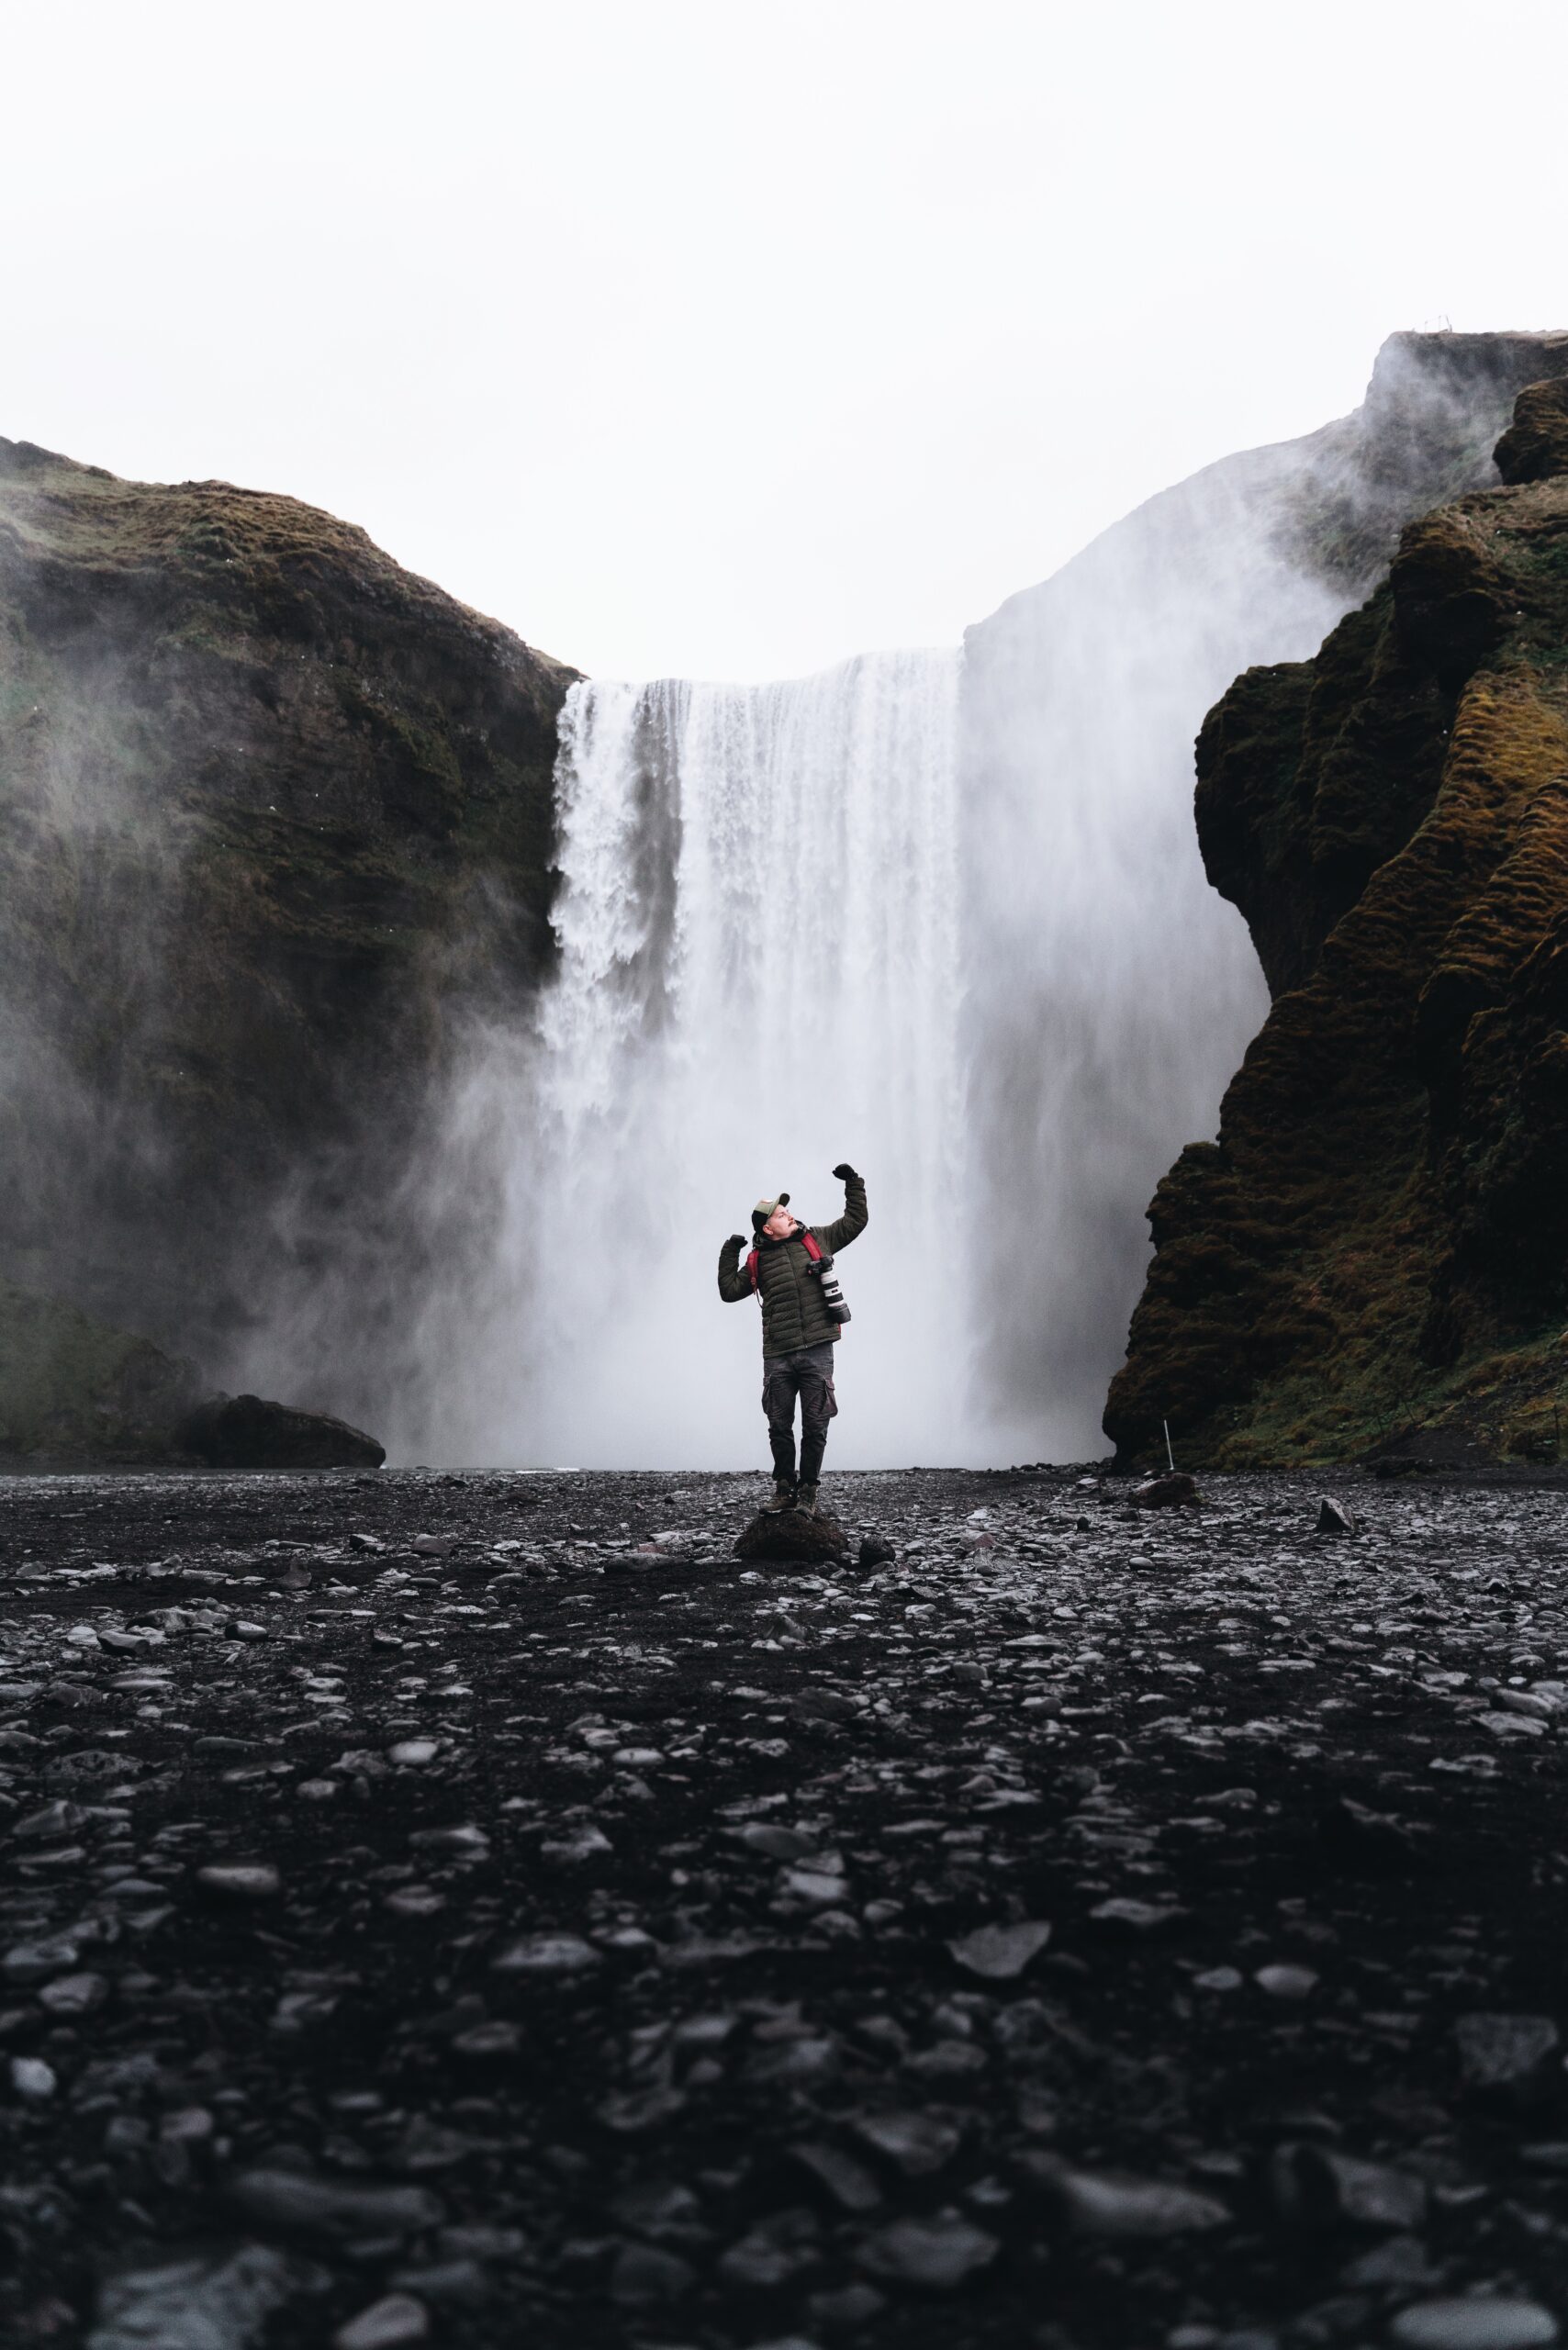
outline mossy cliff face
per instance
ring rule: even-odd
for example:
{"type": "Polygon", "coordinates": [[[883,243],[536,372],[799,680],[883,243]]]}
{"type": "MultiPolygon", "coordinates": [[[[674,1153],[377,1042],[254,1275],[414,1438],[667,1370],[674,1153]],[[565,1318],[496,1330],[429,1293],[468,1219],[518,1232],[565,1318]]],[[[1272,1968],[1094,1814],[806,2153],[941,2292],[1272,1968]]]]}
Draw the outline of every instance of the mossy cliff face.
{"type": "Polygon", "coordinates": [[[1198,741],[1197,826],[1210,879],[1248,918],[1275,1002],[1224,1102],[1218,1143],[1189,1146],[1158,1190],[1149,1215],[1157,1251],[1104,1419],[1124,1460],[1153,1458],[1167,1418],[1185,1466],[1334,1459],[1394,1444],[1418,1455],[1551,1457],[1568,1439],[1568,397],[1555,382],[1524,392],[1497,454],[1506,487],[1458,498],[1406,531],[1387,585],[1336,630],[1313,661],[1247,672],[1211,714],[1198,741]]]}
{"type": "MultiPolygon", "coordinates": [[[[419,1108],[473,1005],[533,987],[548,957],[556,711],[573,674],[391,562],[362,532],[291,500],[211,483],[140,486],[21,444],[0,442],[0,1157],[6,1168],[0,1268],[221,1371],[237,1334],[310,1281],[321,1233],[386,1267],[404,1242],[401,1189],[419,1108]]],[[[330,1409],[341,1400],[301,1363],[292,1399],[330,1409]]]]}
{"type": "Polygon", "coordinates": [[[169,1458],[172,1429],[197,1399],[197,1379],[191,1364],[172,1360],[144,1338],[108,1326],[65,1303],[30,1292],[0,1276],[0,1462],[5,1465],[141,1464],[169,1458]]]}

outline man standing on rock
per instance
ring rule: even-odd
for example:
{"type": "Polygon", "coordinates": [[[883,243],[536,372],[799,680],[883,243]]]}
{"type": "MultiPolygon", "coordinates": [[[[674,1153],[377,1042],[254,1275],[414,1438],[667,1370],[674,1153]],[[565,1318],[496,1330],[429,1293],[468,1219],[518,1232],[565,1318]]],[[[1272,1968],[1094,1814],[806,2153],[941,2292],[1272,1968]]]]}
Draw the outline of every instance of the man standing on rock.
{"type": "Polygon", "coordinates": [[[764,1370],[763,1408],[767,1419],[776,1491],[768,1509],[815,1514],[828,1422],[836,1413],[833,1348],[848,1315],[841,1304],[834,1313],[831,1259],[865,1229],[868,1217],[864,1180],[843,1161],[832,1172],[846,1185],[844,1215],[823,1227],[804,1226],[789,1212],[789,1192],[760,1200],[751,1214],[755,1239],[751,1257],[743,1264],[744,1234],[730,1235],[721,1249],[718,1275],[719,1294],[725,1303],[741,1302],[756,1292],[761,1304],[764,1370]],[[801,1432],[799,1482],[796,1473],[794,1409],[797,1393],[801,1403],[801,1432]]]}

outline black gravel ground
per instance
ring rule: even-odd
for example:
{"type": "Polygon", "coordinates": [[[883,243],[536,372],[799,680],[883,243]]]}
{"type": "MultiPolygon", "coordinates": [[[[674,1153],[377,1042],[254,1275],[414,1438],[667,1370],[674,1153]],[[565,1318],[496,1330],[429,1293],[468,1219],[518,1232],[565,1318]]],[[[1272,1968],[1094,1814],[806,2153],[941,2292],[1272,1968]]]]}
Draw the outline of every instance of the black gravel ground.
{"type": "Polygon", "coordinates": [[[1279,2350],[1392,2343],[1417,2350],[1527,2350],[1568,2313],[1568,2077],[1563,2075],[1568,1517],[1551,1484],[1340,1483],[1357,1531],[1317,1534],[1317,1491],[1285,1480],[1213,1480],[1199,1508],[1151,1514],[1098,1475],[915,1472],[832,1481],[843,1520],[897,1556],[832,1574],[738,1569],[728,1550],[765,1488],[741,1476],[55,1477],[7,1481],[0,1595],[0,2038],[7,2338],[113,2350],[597,2344],[1279,2350]]]}

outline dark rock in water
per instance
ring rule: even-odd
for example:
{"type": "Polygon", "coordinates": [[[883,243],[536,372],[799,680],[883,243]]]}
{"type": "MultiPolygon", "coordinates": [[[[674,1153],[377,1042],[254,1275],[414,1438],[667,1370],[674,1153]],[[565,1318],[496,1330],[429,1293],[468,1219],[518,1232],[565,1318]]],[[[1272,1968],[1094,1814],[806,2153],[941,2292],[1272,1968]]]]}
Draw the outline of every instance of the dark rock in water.
{"type": "Polygon", "coordinates": [[[372,1437],[331,1416],[306,1412],[250,1394],[234,1398],[216,1397],[197,1407],[175,1430],[174,1444],[211,1466],[240,1469],[294,1469],[381,1466],[386,1458],[385,1449],[372,1437]]]}
{"type": "Polygon", "coordinates": [[[1352,1535],[1357,1529],[1356,1520],[1352,1513],[1334,1497],[1326,1495],[1321,1498],[1315,1530],[1320,1534],[1336,1535],[1352,1535]]]}
{"type": "Polygon", "coordinates": [[[754,1518],[736,1540],[734,1556],[749,1562],[764,1561],[801,1565],[845,1564],[849,1557],[849,1542],[840,1523],[830,1515],[821,1511],[812,1516],[790,1510],[783,1513],[761,1513],[754,1518]]]}
{"type": "Polygon", "coordinates": [[[1199,1497],[1194,1479],[1184,1472],[1170,1472],[1138,1485],[1132,1491],[1131,1499],[1133,1506],[1145,1509],[1197,1505],[1199,1497]]]}

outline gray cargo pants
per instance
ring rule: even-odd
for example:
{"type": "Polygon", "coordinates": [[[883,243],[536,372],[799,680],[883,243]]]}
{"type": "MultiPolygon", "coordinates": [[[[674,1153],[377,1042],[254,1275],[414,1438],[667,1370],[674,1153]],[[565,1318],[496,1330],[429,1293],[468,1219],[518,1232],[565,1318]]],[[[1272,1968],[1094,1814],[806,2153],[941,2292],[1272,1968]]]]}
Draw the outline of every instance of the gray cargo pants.
{"type": "Polygon", "coordinates": [[[828,1422],[838,1412],[834,1385],[834,1342],[827,1340],[814,1347],[764,1360],[763,1409],[767,1416],[775,1477],[791,1484],[796,1475],[794,1421],[795,1398],[800,1396],[801,1416],[800,1477],[801,1483],[818,1483],[826,1441],[828,1422]]]}

